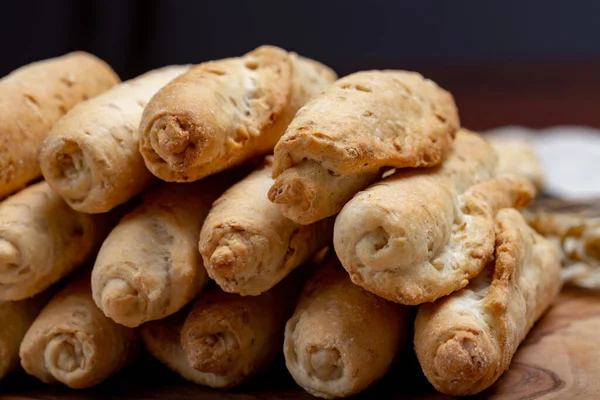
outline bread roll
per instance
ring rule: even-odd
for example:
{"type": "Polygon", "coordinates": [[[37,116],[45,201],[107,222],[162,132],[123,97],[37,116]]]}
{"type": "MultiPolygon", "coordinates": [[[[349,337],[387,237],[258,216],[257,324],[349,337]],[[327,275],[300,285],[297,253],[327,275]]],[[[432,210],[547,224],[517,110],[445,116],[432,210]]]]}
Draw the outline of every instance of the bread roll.
{"type": "Polygon", "coordinates": [[[268,156],[256,170],[230,188],[217,200],[207,216],[200,235],[199,248],[209,275],[226,292],[248,295],[258,295],[272,288],[295,268],[304,262],[314,252],[332,241],[334,219],[330,218],[311,225],[303,226],[283,216],[278,206],[270,202],[267,197],[267,191],[272,184],[271,171],[272,157],[268,156]]]}
{"type": "Polygon", "coordinates": [[[94,216],[80,213],[70,208],[58,194],[54,193],[45,181],[30,186],[4,200],[0,205],[0,300],[16,301],[34,296],[76,269],[96,253],[110,229],[116,214],[94,216]]]}
{"type": "Polygon", "coordinates": [[[153,174],[165,181],[193,181],[234,166],[254,157],[266,154],[272,150],[296,112],[309,97],[321,90],[336,79],[335,73],[324,65],[272,46],[262,46],[241,57],[208,62],[195,66],[160,90],[145,108],[140,126],[140,150],[148,168],[153,174]]]}
{"type": "Polygon", "coordinates": [[[299,111],[274,150],[273,176],[276,180],[269,192],[269,200],[281,206],[285,216],[299,223],[309,224],[337,213],[354,194],[378,178],[380,169],[384,167],[430,167],[439,164],[451,149],[452,142],[459,126],[458,112],[452,96],[431,81],[416,73],[404,71],[373,71],[355,73],[342,78],[313,98],[299,111]]]}
{"type": "Polygon", "coordinates": [[[189,311],[187,307],[161,320],[150,321],[140,326],[140,333],[146,350],[155,358],[185,379],[193,383],[204,384],[207,379],[206,374],[195,370],[189,365],[187,357],[181,344],[180,337],[181,329],[189,311]]]}
{"type": "Polygon", "coordinates": [[[38,178],[41,174],[38,159],[40,146],[54,124],[76,104],[103,92],[119,82],[118,76],[107,64],[89,53],[75,52],[59,57],[37,62],[21,67],[0,80],[0,161],[0,199],[23,188],[30,182],[38,178]]]}
{"type": "Polygon", "coordinates": [[[241,296],[224,292],[218,286],[214,286],[199,296],[186,319],[181,332],[181,341],[190,366],[202,374],[194,382],[216,388],[231,388],[241,384],[268,366],[281,351],[286,321],[292,314],[302,281],[298,274],[292,274],[270,290],[256,296],[241,296]]]}
{"type": "Polygon", "coordinates": [[[46,297],[41,295],[34,298],[16,302],[4,302],[0,301],[0,332],[0,380],[4,378],[6,374],[17,368],[20,364],[19,353],[19,347],[24,336],[45,303],[46,297]]]}
{"type": "Polygon", "coordinates": [[[510,206],[523,207],[533,199],[535,192],[533,185],[524,178],[509,175],[491,179],[495,174],[494,150],[476,134],[462,131],[458,136],[453,151],[441,167],[425,170],[401,171],[359,193],[345,206],[336,219],[334,231],[334,246],[343,266],[349,272],[353,282],[386,299],[403,304],[414,305],[434,300],[466,286],[469,280],[481,271],[493,253],[493,217],[497,209],[510,206]]]}
{"type": "Polygon", "coordinates": [[[214,200],[222,193],[228,178],[221,176],[191,184],[166,184],[158,185],[144,195],[143,203],[123,218],[107,237],[97,256],[92,275],[92,289],[95,302],[105,315],[125,326],[134,327],[151,320],[163,318],[179,310],[194,298],[208,284],[208,277],[198,249],[198,239],[203,222],[214,200]]]}
{"type": "Polygon", "coordinates": [[[84,271],[69,282],[67,286],[56,294],[45,307],[27,332],[20,348],[21,365],[27,373],[36,377],[46,384],[60,382],[72,388],[78,389],[91,387],[102,382],[133,360],[138,346],[138,339],[135,331],[118,324],[103,315],[93,302],[90,284],[90,271],[84,271]]]}
{"type": "Polygon", "coordinates": [[[403,304],[414,305],[432,301],[465,287],[471,279],[481,272],[493,253],[494,243],[493,218],[497,210],[507,207],[521,208],[529,204],[536,194],[531,182],[522,177],[506,175],[476,184],[466,191],[463,195],[457,196],[448,181],[431,176],[417,174],[389,181],[389,186],[372,187],[373,192],[366,191],[347,205],[348,211],[338,217],[334,235],[334,246],[353,282],[386,299],[403,304]],[[387,203],[387,208],[383,208],[381,200],[386,198],[391,199],[390,193],[394,193],[393,201],[387,203]],[[353,232],[348,224],[351,220],[358,227],[353,232]]]}
{"type": "Polygon", "coordinates": [[[132,198],[149,185],[153,176],[147,169],[139,152],[139,141],[138,128],[144,106],[156,91],[180,74],[188,69],[184,66],[170,66],[149,72],[129,81],[125,82],[98,96],[79,104],[70,111],[55,125],[44,142],[40,154],[41,169],[45,179],[56,192],[60,194],[73,209],[87,213],[104,213],[132,198]]]}
{"type": "Polygon", "coordinates": [[[385,375],[405,341],[410,328],[410,313],[407,307],[389,302],[353,284],[335,257],[330,257],[326,265],[310,278],[302,290],[294,315],[286,324],[284,347],[284,352],[287,368],[297,383],[314,396],[330,399],[351,396],[367,388],[385,375]]]}
{"type": "Polygon", "coordinates": [[[561,288],[560,269],[560,255],[557,247],[531,229],[516,209],[503,209],[498,212],[495,220],[496,241],[495,260],[465,288],[433,303],[425,304],[420,307],[416,318],[414,342],[417,355],[427,379],[440,391],[450,395],[471,395],[481,392],[493,384],[510,365],[511,359],[533,325],[557,296],[561,288]]]}

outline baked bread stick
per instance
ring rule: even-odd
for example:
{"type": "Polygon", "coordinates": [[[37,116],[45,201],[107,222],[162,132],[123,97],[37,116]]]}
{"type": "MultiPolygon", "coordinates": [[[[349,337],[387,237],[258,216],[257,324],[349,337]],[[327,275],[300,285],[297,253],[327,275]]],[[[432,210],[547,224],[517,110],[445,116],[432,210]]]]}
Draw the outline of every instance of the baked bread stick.
{"type": "Polygon", "coordinates": [[[320,91],[336,79],[335,73],[324,65],[272,46],[262,46],[241,57],[212,61],[197,65],[161,89],[151,100],[145,108],[140,126],[140,151],[149,170],[163,181],[193,181],[240,164],[245,161],[271,152],[298,109],[314,94],[320,91]]]}
{"type": "Polygon", "coordinates": [[[308,224],[337,213],[353,195],[377,179],[382,168],[429,167],[439,164],[451,149],[459,124],[458,112],[452,95],[417,73],[402,71],[372,71],[355,73],[342,78],[314,97],[298,112],[274,150],[273,177],[276,181],[269,192],[269,199],[280,206],[287,217],[299,223],[308,224]]]}
{"type": "Polygon", "coordinates": [[[54,193],[46,182],[40,182],[26,188],[4,200],[0,205],[0,300],[13,301],[25,299],[40,293],[53,284],[79,267],[97,252],[111,227],[116,215],[89,215],[77,212],[69,207],[58,194],[54,193]]]}
{"type": "Polygon", "coordinates": [[[303,279],[301,274],[296,271],[271,289],[257,296],[242,296],[224,292],[216,285],[199,296],[186,319],[181,332],[181,342],[184,349],[190,366],[196,370],[203,373],[196,382],[214,388],[231,388],[241,384],[268,366],[281,351],[286,321],[292,314],[303,279]]]}
{"type": "Polygon", "coordinates": [[[364,390],[384,376],[407,339],[411,324],[409,308],[404,306],[387,301],[353,284],[335,257],[328,257],[327,263],[309,279],[303,288],[293,316],[286,324],[284,347],[284,352],[287,368],[296,382],[314,396],[328,399],[347,397],[364,390]]]}
{"type": "Polygon", "coordinates": [[[75,276],[61,291],[55,295],[41,312],[27,332],[20,348],[21,365],[27,373],[36,377],[46,384],[59,382],[69,387],[77,389],[92,387],[102,382],[131,362],[137,353],[138,343],[137,333],[132,329],[117,324],[107,317],[96,307],[92,298],[90,283],[90,275],[89,270],[75,276]]]}
{"type": "Polygon", "coordinates": [[[0,156],[0,199],[21,189],[41,176],[38,158],[40,146],[54,124],[77,103],[100,94],[119,82],[118,76],[106,63],[92,55],[84,52],[75,52],[59,57],[37,62],[21,67],[0,80],[0,156]]]}
{"type": "Polygon", "coordinates": [[[199,246],[208,274],[224,291],[244,295],[258,295],[272,288],[295,268],[307,260],[309,256],[332,240],[334,219],[330,218],[311,225],[302,226],[283,216],[278,206],[270,202],[267,197],[268,188],[272,185],[271,171],[272,157],[268,156],[256,170],[230,188],[215,202],[204,223],[200,236],[199,246]]]}
{"type": "Polygon", "coordinates": [[[160,184],[145,194],[141,205],[125,216],[110,233],[104,242],[97,256],[92,275],[92,289],[95,302],[105,315],[126,326],[135,327],[147,321],[163,318],[179,310],[194,298],[208,284],[208,277],[198,250],[198,239],[202,225],[212,203],[222,192],[230,178],[222,176],[200,182],[187,184],[160,184]]]}
{"type": "Polygon", "coordinates": [[[495,219],[496,243],[495,258],[480,275],[471,281],[467,287],[435,302],[420,306],[416,320],[414,341],[416,353],[426,376],[438,391],[451,395],[472,395],[480,392],[492,385],[507,369],[516,350],[534,324],[551,304],[558,294],[562,285],[560,274],[560,255],[557,247],[531,229],[516,209],[504,209],[499,211],[495,219]]]}
{"type": "Polygon", "coordinates": [[[493,252],[493,216],[499,208],[526,206],[535,196],[535,187],[525,178],[508,175],[491,179],[495,172],[494,152],[490,145],[475,134],[463,132],[457,137],[454,150],[441,167],[425,170],[401,171],[358,194],[345,206],[336,219],[334,231],[334,246],[343,266],[349,272],[353,282],[388,300],[404,304],[413,305],[434,300],[462,288],[483,269],[493,252]]]}
{"type": "Polygon", "coordinates": [[[104,213],[129,200],[149,185],[154,177],[147,169],[139,152],[139,141],[138,128],[143,109],[154,93],[171,80],[188,69],[184,66],[171,66],[149,72],[116,86],[102,94],[79,104],[67,113],[53,128],[43,143],[40,153],[41,168],[45,179],[56,192],[75,210],[87,213],[104,213]]]}
{"type": "Polygon", "coordinates": [[[535,195],[535,188],[530,181],[519,176],[504,175],[472,186],[463,194],[458,197],[446,179],[424,175],[413,174],[395,178],[375,187],[373,192],[365,191],[363,196],[356,198],[345,207],[346,212],[337,218],[334,236],[334,246],[353,282],[386,299],[403,304],[414,305],[432,301],[465,287],[472,278],[479,274],[493,254],[494,244],[493,218],[498,209],[509,207],[521,208],[529,204],[535,195]],[[387,203],[387,209],[381,207],[381,199],[391,199],[389,192],[396,194],[392,202],[387,203]],[[352,219],[357,228],[353,232],[348,225],[352,219]],[[370,193],[371,202],[365,201],[370,193]]]}
{"type": "Polygon", "coordinates": [[[155,358],[185,379],[191,382],[203,385],[210,379],[217,381],[216,376],[207,374],[197,371],[191,367],[181,343],[180,338],[181,329],[186,318],[188,310],[187,307],[178,312],[160,320],[154,320],[141,325],[139,330],[146,350],[155,358]]]}

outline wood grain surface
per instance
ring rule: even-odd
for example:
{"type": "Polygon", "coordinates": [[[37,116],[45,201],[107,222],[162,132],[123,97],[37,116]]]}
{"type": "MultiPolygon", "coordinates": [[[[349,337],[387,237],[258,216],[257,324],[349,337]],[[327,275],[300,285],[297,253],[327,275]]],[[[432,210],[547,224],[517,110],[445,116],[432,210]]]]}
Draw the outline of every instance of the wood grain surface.
{"type": "MultiPolygon", "coordinates": [[[[471,398],[500,400],[519,399],[523,400],[576,399],[600,399],[600,293],[577,289],[565,289],[553,307],[536,325],[517,353],[510,368],[496,384],[485,392],[471,398]]],[[[219,400],[245,400],[308,399],[313,398],[296,386],[285,370],[282,360],[245,386],[230,392],[220,392],[197,386],[186,382],[148,356],[144,354],[137,363],[105,383],[93,389],[81,391],[71,390],[61,386],[46,386],[21,372],[14,373],[0,383],[0,400],[56,399],[87,400],[100,398],[123,399],[190,399],[205,398],[219,400]]],[[[365,399],[452,399],[436,392],[423,376],[410,348],[383,381],[356,398],[365,399]]]]}

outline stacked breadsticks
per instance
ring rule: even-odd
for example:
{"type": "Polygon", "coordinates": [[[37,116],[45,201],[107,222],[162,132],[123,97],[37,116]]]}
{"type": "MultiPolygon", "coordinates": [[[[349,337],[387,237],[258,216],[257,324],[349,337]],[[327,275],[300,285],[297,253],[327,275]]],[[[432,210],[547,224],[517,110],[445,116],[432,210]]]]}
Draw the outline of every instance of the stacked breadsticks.
{"type": "Polygon", "coordinates": [[[44,382],[83,388],[98,384],[132,362],[142,347],[188,381],[220,389],[235,388],[263,370],[282,352],[290,375],[308,392],[323,399],[353,396],[381,379],[401,357],[413,330],[415,351],[426,377],[440,392],[457,395],[475,394],[492,385],[508,366],[522,340],[561,289],[559,248],[530,228],[518,210],[531,203],[536,190],[527,173],[506,170],[500,153],[480,135],[460,127],[459,114],[452,95],[416,72],[385,70],[363,71],[341,78],[325,65],[273,46],[262,46],[244,55],[190,66],[167,66],[123,83],[105,63],[82,52],[23,67],[0,81],[0,197],[0,311],[0,378],[19,365],[44,382]]]}

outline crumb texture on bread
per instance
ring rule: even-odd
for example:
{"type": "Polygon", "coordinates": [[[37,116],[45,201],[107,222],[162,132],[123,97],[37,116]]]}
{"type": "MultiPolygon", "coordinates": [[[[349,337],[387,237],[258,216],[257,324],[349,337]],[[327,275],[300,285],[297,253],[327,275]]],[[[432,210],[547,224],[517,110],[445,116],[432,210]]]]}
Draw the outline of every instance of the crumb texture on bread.
{"type": "Polygon", "coordinates": [[[451,395],[472,395],[480,392],[493,384],[508,367],[516,350],[534,324],[557,296],[562,285],[560,277],[560,256],[557,246],[531,229],[516,209],[506,208],[499,211],[495,219],[496,247],[494,260],[464,289],[431,303],[421,305],[416,318],[414,342],[417,356],[427,378],[439,391],[451,395]]]}

